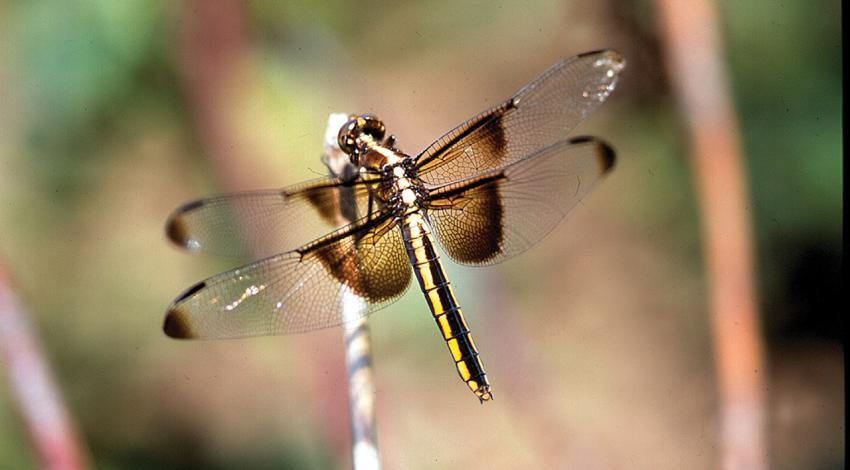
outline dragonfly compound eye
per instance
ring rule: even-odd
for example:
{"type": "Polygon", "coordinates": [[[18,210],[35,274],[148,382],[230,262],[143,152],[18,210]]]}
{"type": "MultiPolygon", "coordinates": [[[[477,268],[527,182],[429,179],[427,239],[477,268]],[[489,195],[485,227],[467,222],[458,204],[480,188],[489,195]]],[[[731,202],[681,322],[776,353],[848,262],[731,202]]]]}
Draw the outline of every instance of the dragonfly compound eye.
{"type": "Polygon", "coordinates": [[[352,156],[363,151],[363,145],[367,147],[383,141],[386,131],[385,127],[382,121],[373,115],[361,115],[353,118],[344,124],[340,130],[338,137],[338,142],[341,149],[347,154],[352,156]]]}

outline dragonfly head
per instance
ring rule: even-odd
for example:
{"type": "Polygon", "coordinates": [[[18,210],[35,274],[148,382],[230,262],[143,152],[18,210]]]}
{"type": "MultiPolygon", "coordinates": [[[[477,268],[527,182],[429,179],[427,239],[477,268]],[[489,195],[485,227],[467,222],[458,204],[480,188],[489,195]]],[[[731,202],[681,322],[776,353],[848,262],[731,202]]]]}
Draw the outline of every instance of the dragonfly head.
{"type": "Polygon", "coordinates": [[[342,126],[339,132],[338,138],[339,148],[348,154],[353,164],[360,165],[359,159],[360,155],[366,152],[373,146],[380,145],[384,138],[386,133],[386,129],[384,123],[380,119],[373,115],[364,115],[354,116],[342,126]]]}

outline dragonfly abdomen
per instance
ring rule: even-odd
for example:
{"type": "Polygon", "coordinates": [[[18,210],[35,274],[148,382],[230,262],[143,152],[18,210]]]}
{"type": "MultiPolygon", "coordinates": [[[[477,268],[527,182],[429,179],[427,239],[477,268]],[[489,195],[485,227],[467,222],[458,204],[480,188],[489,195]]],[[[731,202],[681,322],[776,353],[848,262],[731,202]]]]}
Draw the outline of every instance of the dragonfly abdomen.
{"type": "Polygon", "coordinates": [[[403,226],[404,239],[408,255],[421,289],[425,296],[430,309],[448,347],[460,377],[482,402],[493,398],[482,363],[468,326],[452,290],[450,283],[447,279],[434,245],[434,239],[426,222],[419,211],[406,214],[403,226]]]}

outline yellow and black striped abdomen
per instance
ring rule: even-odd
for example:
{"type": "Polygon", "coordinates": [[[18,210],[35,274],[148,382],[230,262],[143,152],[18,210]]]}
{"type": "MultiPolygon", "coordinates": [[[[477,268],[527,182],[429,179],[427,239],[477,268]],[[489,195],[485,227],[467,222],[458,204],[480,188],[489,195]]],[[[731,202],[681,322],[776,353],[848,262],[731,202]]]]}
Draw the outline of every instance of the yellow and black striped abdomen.
{"type": "Polygon", "coordinates": [[[416,276],[434,317],[446,342],[461,378],[482,402],[493,398],[482,363],[468,327],[441,264],[434,245],[434,240],[429,226],[418,210],[405,215],[403,227],[405,245],[416,276]]]}

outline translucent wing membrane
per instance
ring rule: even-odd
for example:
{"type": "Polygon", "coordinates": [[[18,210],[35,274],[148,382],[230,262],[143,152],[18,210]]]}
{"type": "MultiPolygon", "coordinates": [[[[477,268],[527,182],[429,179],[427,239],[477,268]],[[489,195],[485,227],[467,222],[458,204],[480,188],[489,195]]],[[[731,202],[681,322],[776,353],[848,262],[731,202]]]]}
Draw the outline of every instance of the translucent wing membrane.
{"type": "MultiPolygon", "coordinates": [[[[167,237],[186,249],[230,256],[255,258],[261,261],[214,276],[190,288],[169,306],[164,328],[169,336],[183,338],[225,338],[303,332],[337,325],[378,310],[399,298],[409,286],[412,271],[399,223],[406,211],[421,203],[447,255],[465,265],[493,264],[527,249],[548,234],[614,164],[614,153],[605,143],[586,136],[567,140],[566,135],[609,96],[625,63],[615,51],[599,51],[570,58],[555,65],[501,105],[479,115],[445,135],[416,157],[416,169],[430,196],[411,202],[410,191],[401,194],[402,184],[420,186],[414,175],[394,181],[324,178],[280,190],[239,193],[199,200],[180,207],[168,218],[167,237]],[[372,199],[378,193],[386,207],[372,199]]],[[[389,173],[371,178],[393,178],[389,173]]]]}
{"type": "Polygon", "coordinates": [[[341,324],[343,305],[353,300],[360,316],[364,316],[393,302],[406,291],[412,275],[397,221],[388,213],[382,213],[370,220],[363,219],[297,250],[270,257],[244,267],[212,277],[192,287],[172,303],[168,311],[164,328],[169,336],[181,338],[225,338],[303,332],[341,324]]]}
{"type": "Polygon", "coordinates": [[[474,265],[492,264],[524,251],[548,234],[569,211],[586,195],[597,180],[612,168],[615,159],[613,150],[603,142],[587,137],[579,137],[552,145],[523,160],[464,180],[431,189],[427,211],[438,239],[449,256],[461,264],[474,265]]]}
{"type": "Polygon", "coordinates": [[[322,178],[279,190],[258,191],[221,195],[188,203],[177,209],[169,218],[166,227],[167,236],[177,244],[191,251],[200,251],[227,256],[257,259],[292,250],[366,215],[369,209],[369,194],[366,182],[360,180],[349,182],[334,178],[322,178]]]}
{"type": "Polygon", "coordinates": [[[443,136],[417,156],[417,165],[421,179],[429,184],[443,184],[473,176],[485,171],[511,164],[565,139],[570,131],[606,100],[616,85],[619,73],[626,64],[616,51],[604,50],[580,55],[556,64],[501,105],[478,115],[443,136]]]}

